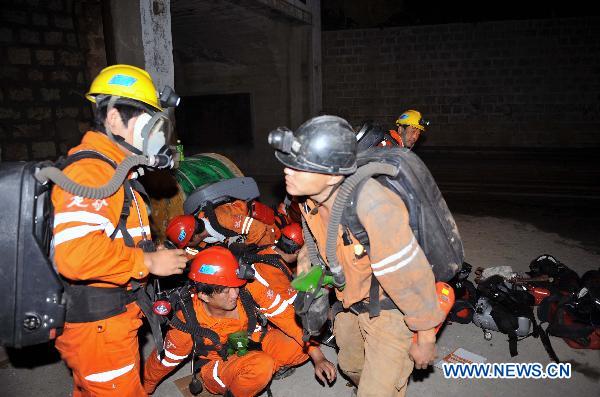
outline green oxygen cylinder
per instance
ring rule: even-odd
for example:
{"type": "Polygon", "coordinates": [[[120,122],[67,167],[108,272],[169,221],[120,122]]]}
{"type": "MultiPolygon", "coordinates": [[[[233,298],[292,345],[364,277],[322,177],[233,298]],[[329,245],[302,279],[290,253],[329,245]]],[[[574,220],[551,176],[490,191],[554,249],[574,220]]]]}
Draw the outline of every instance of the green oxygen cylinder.
{"type": "Polygon", "coordinates": [[[249,339],[248,333],[244,331],[238,331],[228,335],[228,346],[227,350],[228,356],[236,353],[239,357],[243,356],[248,353],[249,339]]]}
{"type": "MultiPolygon", "coordinates": [[[[300,292],[314,293],[317,289],[320,280],[323,276],[322,286],[329,286],[333,285],[333,276],[327,273],[322,266],[317,265],[312,267],[308,272],[303,272],[294,279],[291,283],[293,288],[300,292]]],[[[322,289],[317,293],[316,297],[320,297],[323,293],[322,289]]]]}
{"type": "Polygon", "coordinates": [[[183,161],[184,159],[184,150],[183,145],[180,140],[177,140],[177,142],[176,149],[179,155],[179,161],[183,161]]]}

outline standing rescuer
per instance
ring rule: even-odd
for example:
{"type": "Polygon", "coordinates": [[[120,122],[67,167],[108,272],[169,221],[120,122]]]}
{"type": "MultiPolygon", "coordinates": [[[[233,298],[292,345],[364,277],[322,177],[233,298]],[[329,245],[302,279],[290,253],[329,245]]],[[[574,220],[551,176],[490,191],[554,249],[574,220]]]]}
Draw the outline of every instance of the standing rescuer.
{"type": "MultiPolygon", "coordinates": [[[[398,196],[371,178],[364,184],[357,197],[356,210],[360,222],[369,236],[371,251],[367,254],[355,237],[346,230],[339,229],[337,243],[337,257],[344,271],[346,283],[343,290],[336,289],[336,294],[345,309],[335,316],[334,332],[339,349],[338,360],[340,367],[358,387],[358,396],[405,396],[407,381],[413,367],[426,368],[435,357],[435,327],[443,321],[445,316],[437,302],[434,276],[427,260],[411,230],[406,205],[398,196]],[[382,304],[379,316],[370,317],[367,309],[373,277],[380,283],[379,296],[392,302],[391,306],[382,304]],[[413,332],[418,333],[418,343],[412,343],[413,332]]],[[[326,232],[337,190],[343,179],[356,171],[356,140],[354,132],[346,120],[335,116],[319,116],[307,121],[294,133],[287,129],[279,129],[271,133],[268,140],[277,150],[275,155],[284,166],[286,189],[290,195],[308,198],[301,206],[302,214],[322,256],[325,257],[326,232]]],[[[306,271],[311,264],[302,253],[298,261],[298,272],[306,271]]]]}
{"type": "Polygon", "coordinates": [[[397,130],[390,130],[389,132],[390,136],[385,138],[380,145],[383,146],[388,146],[388,145],[404,147],[411,150],[419,138],[421,133],[425,132],[425,127],[429,125],[429,122],[423,119],[421,113],[415,110],[408,110],[400,115],[396,121],[397,130]]]}
{"type": "Polygon", "coordinates": [[[182,322],[174,321],[165,339],[165,357],[161,359],[155,350],[148,358],[144,369],[145,388],[148,393],[152,393],[159,382],[192,352],[199,365],[202,382],[210,393],[239,397],[256,396],[267,386],[275,372],[282,367],[298,365],[310,358],[314,361],[316,376],[324,382],[335,380],[335,368],[317,347],[310,346],[305,353],[301,330],[295,322],[293,307],[288,301],[257,276],[255,280],[247,283],[248,269],[242,270],[232,251],[216,245],[199,252],[193,260],[188,276],[192,283],[191,298],[176,315],[182,322]],[[260,319],[265,319],[277,327],[268,325],[260,319]]]}
{"type": "MultiPolygon", "coordinates": [[[[75,196],[55,185],[52,192],[52,201],[54,208],[54,261],[58,271],[64,280],[67,305],[66,321],[63,334],[56,339],[56,346],[67,365],[73,372],[74,396],[139,396],[145,393],[140,381],[138,330],[142,323],[143,314],[138,303],[142,284],[150,274],[165,276],[182,273],[186,262],[183,250],[152,250],[147,209],[138,190],[138,186],[131,173],[114,195],[101,199],[91,199],[75,196]]],[[[156,89],[148,73],[136,67],[127,65],[115,65],[102,70],[94,80],[86,97],[96,104],[94,129],[85,134],[80,144],[69,151],[69,155],[86,154],[83,158],[73,162],[64,169],[64,174],[78,184],[99,188],[107,183],[115,172],[115,166],[132,154],[152,156],[167,156],[165,149],[168,142],[168,130],[156,89]]]]}

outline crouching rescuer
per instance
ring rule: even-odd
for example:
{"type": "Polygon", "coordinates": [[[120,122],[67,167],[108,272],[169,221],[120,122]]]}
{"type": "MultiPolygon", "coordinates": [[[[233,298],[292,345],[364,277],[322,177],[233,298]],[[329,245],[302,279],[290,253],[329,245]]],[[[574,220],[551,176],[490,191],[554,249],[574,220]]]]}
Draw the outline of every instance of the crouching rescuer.
{"type": "MultiPolygon", "coordinates": [[[[149,357],[144,368],[144,387],[147,393],[152,393],[161,380],[191,354],[194,378],[198,372],[205,388],[211,393],[239,397],[258,395],[268,384],[276,371],[285,366],[295,366],[303,363],[310,357],[314,363],[316,376],[325,383],[335,380],[335,367],[324,356],[318,347],[305,345],[302,340],[302,331],[295,321],[294,309],[284,297],[264,283],[253,281],[254,273],[252,266],[243,262],[241,266],[237,257],[228,249],[218,245],[199,252],[193,259],[188,276],[191,282],[189,288],[182,288],[179,293],[179,309],[170,323],[171,327],[165,337],[164,356],[159,355],[155,349],[149,357]]],[[[190,388],[196,383],[196,392],[199,381],[195,377],[190,388]]]]}
{"type": "MultiPolygon", "coordinates": [[[[398,194],[385,187],[373,178],[365,178],[345,207],[337,210],[334,205],[342,183],[357,171],[356,137],[347,120],[334,116],[319,116],[306,121],[295,133],[283,127],[270,133],[269,141],[277,150],[274,154],[284,166],[286,189],[290,195],[307,198],[300,206],[305,223],[304,238],[308,255],[300,254],[298,262],[298,272],[307,271],[311,266],[321,266],[316,286],[312,291],[316,291],[331,278],[339,301],[334,307],[334,334],[339,348],[338,359],[340,368],[358,387],[358,396],[404,396],[408,379],[414,367],[421,369],[430,365],[436,356],[436,327],[443,322],[445,315],[438,303],[434,275],[427,259],[411,230],[407,205],[398,194]],[[338,222],[343,210],[345,220],[352,219],[354,223],[329,230],[335,216],[338,222]],[[334,271],[333,261],[339,262],[342,271],[332,273],[319,261],[317,253],[323,258],[327,258],[327,265],[334,271]],[[354,234],[358,223],[362,228],[362,236],[368,236],[367,242],[354,234]],[[418,336],[413,343],[414,332],[418,336]],[[354,216],[347,216],[349,210],[354,216]]],[[[301,312],[306,311],[298,295],[296,309],[301,312]]],[[[311,328],[311,321],[303,320],[303,324],[311,328]]]]}

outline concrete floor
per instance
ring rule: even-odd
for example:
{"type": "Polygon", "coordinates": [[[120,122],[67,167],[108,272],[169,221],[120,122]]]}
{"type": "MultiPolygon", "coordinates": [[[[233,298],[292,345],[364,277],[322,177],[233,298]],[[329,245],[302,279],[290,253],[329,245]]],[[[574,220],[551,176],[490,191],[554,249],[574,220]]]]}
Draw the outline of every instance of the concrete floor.
{"type": "MultiPolygon", "coordinates": [[[[449,201],[451,207],[459,212],[455,215],[465,246],[466,260],[475,266],[511,265],[517,271],[527,271],[529,262],[541,253],[550,253],[581,274],[585,271],[600,266],[600,224],[597,213],[566,207],[559,208],[508,204],[490,204],[472,205],[461,200],[449,201]]],[[[425,396],[530,396],[559,397],[572,396],[583,397],[600,396],[600,351],[578,350],[571,349],[561,339],[550,337],[560,359],[573,364],[573,376],[569,380],[446,380],[439,370],[416,374],[411,378],[407,393],[408,397],[425,396]]],[[[11,363],[0,369],[0,396],[21,396],[42,395],[46,397],[70,395],[72,384],[68,370],[48,348],[40,347],[19,352],[9,351],[11,363]]],[[[449,324],[442,332],[438,342],[440,356],[460,347],[485,357],[491,362],[537,362],[545,364],[550,361],[538,339],[528,338],[519,342],[519,355],[511,359],[508,349],[507,337],[495,332],[491,341],[485,341],[481,330],[474,325],[449,324]]],[[[311,396],[349,396],[351,391],[341,376],[332,386],[321,386],[314,378],[311,364],[305,364],[290,377],[273,383],[272,389],[274,397],[311,396]]],[[[190,374],[187,364],[161,384],[154,396],[181,397],[172,381],[190,374]]],[[[325,347],[325,353],[331,360],[335,360],[335,352],[325,347]]],[[[146,338],[144,345],[145,355],[149,354],[151,347],[146,338]]]]}

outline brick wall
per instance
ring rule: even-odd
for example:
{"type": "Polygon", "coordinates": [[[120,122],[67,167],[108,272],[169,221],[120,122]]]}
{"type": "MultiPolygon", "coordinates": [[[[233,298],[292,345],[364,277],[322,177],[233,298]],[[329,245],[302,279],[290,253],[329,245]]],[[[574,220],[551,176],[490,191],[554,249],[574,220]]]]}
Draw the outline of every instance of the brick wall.
{"type": "Polygon", "coordinates": [[[54,158],[63,153],[78,142],[91,117],[91,108],[83,97],[91,77],[106,64],[100,9],[100,0],[84,0],[74,2],[70,0],[39,0],[17,1],[4,1],[0,14],[0,92],[0,143],[2,151],[1,159],[5,161],[54,158]]]}
{"type": "Polygon", "coordinates": [[[366,119],[373,119],[391,128],[396,117],[407,108],[419,109],[432,123],[426,135],[425,146],[530,147],[600,147],[600,17],[583,18],[525,21],[514,21],[323,32],[323,82],[324,112],[344,116],[356,124],[366,119]]]}

